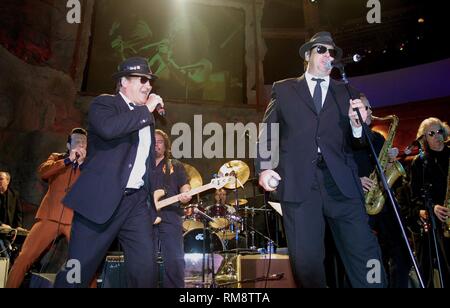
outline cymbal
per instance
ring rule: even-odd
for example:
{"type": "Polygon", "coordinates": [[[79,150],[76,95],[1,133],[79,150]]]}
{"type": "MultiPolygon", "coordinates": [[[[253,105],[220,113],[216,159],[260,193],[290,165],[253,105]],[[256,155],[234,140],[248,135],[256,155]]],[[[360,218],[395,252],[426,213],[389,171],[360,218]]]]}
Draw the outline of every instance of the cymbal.
{"type": "MultiPolygon", "coordinates": [[[[245,199],[238,199],[238,206],[241,206],[246,204],[249,202],[245,199]]],[[[232,200],[228,202],[228,205],[235,206],[236,204],[236,200],[232,200]]]]}
{"type": "Polygon", "coordinates": [[[242,187],[249,178],[250,172],[250,170],[247,164],[242,161],[237,160],[233,160],[222,165],[218,173],[221,177],[233,175],[233,173],[235,173],[238,181],[237,180],[237,185],[232,181],[226,184],[224,187],[229,189],[233,189],[237,187],[242,187]]]}
{"type": "Polygon", "coordinates": [[[184,166],[188,177],[189,179],[189,183],[191,187],[191,189],[199,187],[203,185],[203,181],[201,176],[197,169],[189,164],[183,163],[184,166]]]}

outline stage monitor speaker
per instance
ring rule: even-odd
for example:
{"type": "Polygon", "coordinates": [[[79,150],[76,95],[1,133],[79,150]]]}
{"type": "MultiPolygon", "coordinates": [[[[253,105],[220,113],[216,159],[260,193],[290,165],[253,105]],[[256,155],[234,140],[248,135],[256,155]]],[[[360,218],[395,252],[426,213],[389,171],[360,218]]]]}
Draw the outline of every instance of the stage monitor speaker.
{"type": "Polygon", "coordinates": [[[5,287],[8,275],[9,267],[9,258],[2,258],[4,257],[0,258],[0,288],[4,288],[5,287]]]}
{"type": "Polygon", "coordinates": [[[100,288],[127,288],[126,280],[126,276],[124,264],[124,255],[116,255],[114,256],[107,256],[104,265],[101,277],[101,282],[99,285],[100,288]]]}
{"type": "Polygon", "coordinates": [[[294,288],[296,287],[291,268],[289,258],[290,257],[286,255],[272,254],[269,260],[269,254],[263,255],[239,255],[237,262],[237,277],[240,282],[238,286],[240,288],[294,288]],[[269,277],[266,284],[265,277],[269,277]]]}

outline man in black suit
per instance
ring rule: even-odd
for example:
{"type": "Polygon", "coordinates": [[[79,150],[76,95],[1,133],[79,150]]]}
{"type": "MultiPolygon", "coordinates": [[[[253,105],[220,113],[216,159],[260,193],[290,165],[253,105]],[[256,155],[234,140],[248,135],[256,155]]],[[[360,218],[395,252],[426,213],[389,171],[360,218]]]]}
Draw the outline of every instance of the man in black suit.
{"type": "Polygon", "coordinates": [[[0,171],[0,227],[7,228],[13,228],[22,227],[23,215],[23,211],[19,195],[17,192],[10,188],[10,174],[5,171],[0,171]]]}
{"type": "Polygon", "coordinates": [[[114,96],[102,95],[94,99],[89,109],[88,145],[89,153],[82,167],[83,171],[62,202],[75,211],[74,215],[69,252],[69,261],[64,270],[58,274],[55,287],[87,287],[113,240],[117,237],[124,251],[128,287],[157,287],[157,273],[152,224],[156,217],[154,206],[150,201],[151,186],[149,173],[154,167],[154,125],[155,121],[152,113],[158,105],[164,106],[161,97],[151,93],[152,83],[155,79],[145,58],[136,57],[127,59],[119,66],[119,70],[114,76],[117,82],[118,93],[114,96]]]}
{"type": "MultiPolygon", "coordinates": [[[[260,185],[267,191],[274,191],[278,183],[278,194],[281,202],[290,258],[298,287],[326,287],[324,264],[324,241],[325,219],[329,224],[338,250],[340,254],[353,287],[384,287],[385,278],[379,246],[368,225],[368,219],[363,202],[363,194],[357,167],[352,155],[351,144],[364,142],[361,125],[357,119],[356,108],[360,110],[363,120],[367,118],[367,112],[360,99],[352,100],[344,84],[329,78],[333,60],[341,58],[342,50],[336,46],[329,32],[319,32],[300,47],[300,55],[307,63],[307,72],[299,78],[276,82],[273,86],[271,100],[265,114],[263,122],[267,124],[266,131],[261,132],[257,164],[260,185]],[[266,155],[266,148],[272,155],[266,155]],[[274,159],[274,154],[279,155],[278,159],[274,159]]],[[[359,97],[359,93],[354,90],[353,97],[359,97]]]]}

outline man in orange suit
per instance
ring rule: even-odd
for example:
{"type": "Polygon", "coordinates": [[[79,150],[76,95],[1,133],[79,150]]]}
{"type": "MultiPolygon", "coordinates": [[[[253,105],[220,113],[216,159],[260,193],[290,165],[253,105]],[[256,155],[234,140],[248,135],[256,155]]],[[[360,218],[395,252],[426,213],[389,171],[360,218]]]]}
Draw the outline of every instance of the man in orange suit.
{"type": "Polygon", "coordinates": [[[87,142],[87,131],[81,128],[74,128],[68,138],[67,145],[68,153],[52,153],[46,161],[40,165],[38,171],[41,179],[49,183],[48,190],[42,201],[36,216],[37,221],[32,228],[25,241],[21,251],[10,272],[6,286],[8,288],[17,288],[21,285],[26,273],[32,265],[58,236],[64,235],[69,242],[73,215],[73,210],[68,208],[64,207],[61,201],[78,177],[80,173],[79,166],[83,163],[86,156],[87,142]]]}

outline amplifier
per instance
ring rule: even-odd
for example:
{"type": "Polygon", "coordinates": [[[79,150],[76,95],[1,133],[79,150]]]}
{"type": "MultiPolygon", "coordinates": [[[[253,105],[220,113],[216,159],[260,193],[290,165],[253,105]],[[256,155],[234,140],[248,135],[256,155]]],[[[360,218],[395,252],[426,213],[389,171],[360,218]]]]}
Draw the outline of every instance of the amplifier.
{"type": "Polygon", "coordinates": [[[100,276],[101,283],[99,284],[99,288],[127,288],[126,280],[126,276],[124,264],[124,255],[115,255],[113,256],[107,256],[104,265],[101,277],[100,276]]]}
{"type": "Polygon", "coordinates": [[[9,267],[9,258],[0,258],[0,288],[4,288],[5,287],[8,275],[9,267]]]}
{"type": "Polygon", "coordinates": [[[239,282],[238,288],[294,288],[296,287],[291,268],[289,258],[287,255],[271,254],[269,260],[269,254],[262,255],[239,255],[237,259],[237,278],[239,282]]]}

